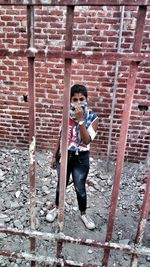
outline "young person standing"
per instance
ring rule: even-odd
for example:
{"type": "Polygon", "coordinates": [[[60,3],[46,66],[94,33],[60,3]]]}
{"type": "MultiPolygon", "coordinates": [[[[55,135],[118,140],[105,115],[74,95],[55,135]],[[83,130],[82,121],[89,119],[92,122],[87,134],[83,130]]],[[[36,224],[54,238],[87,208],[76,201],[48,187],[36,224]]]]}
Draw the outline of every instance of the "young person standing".
{"type": "MultiPolygon", "coordinates": [[[[68,141],[68,159],[67,168],[66,187],[69,182],[70,175],[71,173],[77,197],[78,204],[80,212],[80,217],[83,222],[87,228],[91,230],[95,228],[95,224],[92,220],[86,213],[87,204],[86,185],[85,185],[89,170],[89,162],[90,144],[95,138],[98,126],[98,118],[96,114],[92,110],[88,108],[87,101],[88,96],[86,87],[83,85],[76,84],[71,87],[70,112],[69,124],[68,141]]],[[[58,214],[59,198],[59,183],[61,155],[61,130],[60,132],[60,136],[55,149],[52,160],[51,165],[57,168],[58,176],[58,180],[56,192],[55,207],[47,213],[46,218],[47,221],[52,222],[54,221],[58,214]]]]}

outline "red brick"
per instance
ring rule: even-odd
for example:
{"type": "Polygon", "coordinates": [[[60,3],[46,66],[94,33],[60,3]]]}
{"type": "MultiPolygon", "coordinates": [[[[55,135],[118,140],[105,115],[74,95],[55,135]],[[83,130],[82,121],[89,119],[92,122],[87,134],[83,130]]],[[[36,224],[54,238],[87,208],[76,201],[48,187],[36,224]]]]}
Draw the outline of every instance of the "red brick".
{"type": "MultiPolygon", "coordinates": [[[[37,139],[38,147],[45,148],[53,147],[56,141],[57,129],[59,126],[61,118],[64,82],[63,68],[64,68],[63,60],[57,59],[44,59],[35,59],[35,74],[37,123],[38,130],[37,139]]],[[[0,110],[1,117],[4,121],[4,125],[5,135],[0,135],[0,140],[6,143],[14,142],[18,145],[26,146],[28,142],[28,103],[23,102],[23,95],[28,93],[28,76],[27,59],[23,58],[15,59],[12,57],[2,60],[1,76],[3,95],[1,95],[0,110]],[[16,125],[18,125],[18,136],[16,136],[16,125]],[[7,135],[7,127],[10,129],[7,135]],[[9,118],[13,117],[13,121],[9,118]]],[[[82,83],[86,84],[89,91],[89,102],[100,118],[98,135],[95,141],[92,145],[92,153],[101,157],[106,156],[107,150],[111,108],[112,101],[110,93],[113,91],[114,79],[115,61],[100,61],[99,59],[89,60],[73,60],[72,73],[72,79],[71,83],[82,83]]],[[[74,36],[73,49],[82,51],[95,49],[95,51],[116,51],[118,36],[117,32],[120,25],[120,16],[119,7],[108,7],[105,13],[102,7],[93,7],[82,13],[81,10],[75,11],[74,36]]],[[[128,144],[126,151],[126,158],[137,160],[142,159],[147,155],[149,140],[149,135],[146,133],[149,126],[149,111],[144,113],[138,110],[138,106],[141,102],[149,104],[148,98],[149,78],[149,63],[144,62],[140,64],[131,116],[130,119],[128,144]]],[[[64,48],[65,18],[63,17],[64,7],[59,10],[46,8],[36,7],[36,19],[35,38],[36,48],[42,48],[57,49],[64,48]],[[56,46],[52,45],[56,42],[56,46]]],[[[0,21],[1,30],[5,23],[8,24],[1,33],[0,47],[5,47],[14,48],[14,43],[16,48],[26,49],[27,45],[27,38],[26,33],[21,33],[22,29],[26,30],[26,7],[13,8],[7,7],[7,14],[1,9],[0,14],[6,21],[0,21]]],[[[118,141],[122,115],[122,111],[129,69],[128,62],[122,62],[119,68],[119,73],[118,84],[112,135],[113,137],[112,146],[113,150],[111,156],[115,158],[117,151],[116,144],[118,141]]],[[[128,30],[123,32],[123,42],[121,46],[123,51],[132,51],[133,45],[134,32],[127,24],[128,30]]],[[[144,35],[142,51],[149,48],[149,26],[147,21],[147,24],[145,28],[147,31],[144,35]]],[[[130,14],[134,18],[136,14],[133,7],[126,7],[127,10],[132,10],[132,13],[128,13],[128,22],[131,23],[130,14]]]]}
{"type": "Polygon", "coordinates": [[[1,15],[1,20],[4,21],[12,21],[13,19],[13,17],[5,15],[3,15],[2,17],[1,15]]]}

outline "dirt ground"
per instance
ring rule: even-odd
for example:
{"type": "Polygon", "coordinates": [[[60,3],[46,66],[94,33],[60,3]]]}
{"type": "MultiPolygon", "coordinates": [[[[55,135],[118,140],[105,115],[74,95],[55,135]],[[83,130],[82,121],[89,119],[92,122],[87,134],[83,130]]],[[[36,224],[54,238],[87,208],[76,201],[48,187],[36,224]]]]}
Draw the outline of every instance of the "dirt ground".
{"type": "MultiPolygon", "coordinates": [[[[91,158],[91,166],[87,182],[87,188],[88,206],[87,213],[95,220],[96,228],[94,231],[87,230],[80,219],[75,192],[72,184],[67,188],[65,202],[65,219],[64,234],[77,238],[87,238],[95,240],[105,241],[109,209],[114,175],[115,165],[113,161],[109,163],[109,171],[107,171],[105,160],[95,160],[91,158]]],[[[30,228],[29,217],[29,188],[28,173],[29,169],[28,150],[10,149],[1,148],[0,154],[0,225],[5,226],[14,227],[21,230],[30,228]]],[[[125,162],[123,171],[118,204],[112,241],[121,244],[132,244],[134,240],[136,233],[140,214],[140,210],[145,190],[146,182],[145,178],[148,171],[148,166],[143,163],[138,164],[134,163],[125,162]]],[[[36,153],[37,164],[36,177],[37,195],[36,199],[37,229],[39,231],[51,233],[56,233],[58,229],[58,223],[56,219],[53,223],[48,223],[45,219],[47,208],[50,204],[54,203],[56,182],[57,180],[56,170],[50,168],[51,152],[42,151],[36,153]]],[[[72,245],[66,244],[63,248],[63,254],[65,259],[85,263],[100,264],[103,256],[103,250],[85,246],[77,245],[72,245]]],[[[19,237],[0,233],[0,248],[15,251],[26,251],[30,252],[30,245],[29,240],[19,237]]],[[[131,255],[119,252],[112,251],[109,260],[108,267],[117,266],[130,267],[131,255]]],[[[48,241],[38,240],[36,253],[39,255],[50,256],[56,256],[56,243],[53,241],[48,241]]],[[[30,263],[19,259],[10,260],[0,256],[0,266],[17,267],[19,266],[24,267],[30,266],[30,263]]],[[[149,219],[147,222],[142,245],[150,247],[150,237],[149,233],[150,225],[149,219]]],[[[139,257],[138,267],[149,267],[150,263],[148,257],[139,257]]],[[[41,263],[36,266],[46,266],[41,263]]]]}

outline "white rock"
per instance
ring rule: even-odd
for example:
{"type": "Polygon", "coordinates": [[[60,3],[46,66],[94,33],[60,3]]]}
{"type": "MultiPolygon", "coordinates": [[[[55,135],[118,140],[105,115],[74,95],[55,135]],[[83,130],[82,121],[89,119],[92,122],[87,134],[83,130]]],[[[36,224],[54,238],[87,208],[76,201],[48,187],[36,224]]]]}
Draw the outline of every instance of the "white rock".
{"type": "Polygon", "coordinates": [[[46,194],[48,194],[50,192],[48,187],[47,186],[43,186],[42,189],[42,191],[46,194]]]}
{"type": "Polygon", "coordinates": [[[95,192],[97,190],[95,188],[91,187],[89,187],[90,192],[95,192]]]}
{"type": "Polygon", "coordinates": [[[75,207],[74,205],[73,209],[74,211],[78,211],[78,207],[75,207]]]}
{"type": "Polygon", "coordinates": [[[5,177],[4,178],[5,173],[0,169],[0,181],[4,181],[5,177]]]}
{"type": "Polygon", "coordinates": [[[20,198],[19,197],[21,193],[21,192],[19,189],[15,194],[16,198],[20,198]]]}
{"type": "Polygon", "coordinates": [[[89,254],[92,254],[93,252],[90,248],[88,251],[89,254]]]}
{"type": "MultiPolygon", "coordinates": [[[[0,233],[0,238],[1,240],[7,237],[8,236],[4,233],[0,233]]],[[[1,261],[0,260],[0,262],[1,262],[1,261]]]]}
{"type": "Polygon", "coordinates": [[[40,210],[40,215],[44,216],[43,215],[45,214],[44,210],[40,210]]]}
{"type": "Polygon", "coordinates": [[[105,174],[101,174],[100,177],[101,180],[108,180],[108,175],[105,174]]]}
{"type": "Polygon", "coordinates": [[[100,186],[97,184],[95,184],[94,187],[97,191],[98,190],[100,189],[100,186]]]}
{"type": "Polygon", "coordinates": [[[14,222],[14,226],[18,228],[22,228],[22,225],[20,221],[19,220],[15,220],[14,222]]]}
{"type": "Polygon", "coordinates": [[[12,202],[11,201],[10,207],[13,209],[15,209],[19,207],[19,203],[16,201],[12,202]]]}

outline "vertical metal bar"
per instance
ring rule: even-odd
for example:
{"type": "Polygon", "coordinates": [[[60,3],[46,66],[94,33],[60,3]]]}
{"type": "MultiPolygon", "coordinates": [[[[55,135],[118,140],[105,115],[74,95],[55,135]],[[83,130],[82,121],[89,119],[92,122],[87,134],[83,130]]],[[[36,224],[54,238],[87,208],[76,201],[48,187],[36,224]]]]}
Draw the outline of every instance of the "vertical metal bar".
{"type": "Polygon", "coordinates": [[[149,168],[150,166],[150,145],[149,143],[148,150],[146,161],[146,164],[149,168]]]}
{"type": "MultiPolygon", "coordinates": [[[[141,210],[141,214],[138,227],[136,236],[135,240],[135,244],[140,244],[142,240],[144,232],[144,230],[147,220],[150,209],[150,205],[149,207],[150,201],[150,173],[149,171],[147,178],[147,182],[146,189],[144,197],[143,204],[141,210]]],[[[131,262],[131,267],[136,267],[137,265],[138,255],[134,254],[132,257],[131,262]]]]}
{"type": "MultiPolygon", "coordinates": [[[[118,82],[118,73],[119,65],[120,61],[116,61],[115,72],[114,84],[113,89],[112,106],[111,110],[110,119],[109,136],[108,142],[107,157],[107,172],[109,169],[109,163],[111,148],[112,128],[114,115],[116,99],[116,93],[118,82]]],[[[124,12],[125,6],[121,6],[121,17],[119,33],[118,45],[117,52],[120,52],[121,50],[121,43],[123,27],[124,17],[124,12]]]]}
{"type": "MultiPolygon", "coordinates": [[[[59,231],[63,231],[64,225],[64,203],[65,199],[66,181],[67,170],[68,144],[69,115],[70,103],[70,96],[71,76],[71,68],[72,60],[66,58],[64,64],[64,88],[63,109],[62,129],[62,133],[61,160],[60,177],[60,181],[59,208],[58,218],[59,224],[59,231]]],[[[65,50],[70,50],[72,49],[73,29],[74,7],[75,6],[67,6],[66,25],[66,35],[65,46],[65,50]]],[[[59,257],[61,256],[62,246],[62,242],[58,242],[57,245],[57,256],[59,257]]]]}
{"type": "MultiPolygon", "coordinates": [[[[124,109],[123,113],[122,122],[120,133],[119,143],[118,147],[117,160],[115,172],[114,181],[111,200],[111,204],[110,208],[107,228],[106,241],[110,241],[112,237],[114,223],[119,193],[120,184],[121,180],[121,175],[124,162],[124,157],[126,145],[128,128],[131,111],[134,93],[138,68],[139,62],[132,62],[130,68],[128,80],[124,105],[124,109]]],[[[146,7],[142,6],[140,6],[138,12],[137,22],[135,34],[135,39],[133,48],[134,52],[140,52],[142,41],[144,26],[145,19],[146,15],[146,7]]],[[[102,262],[102,266],[107,266],[110,252],[110,249],[106,249],[105,251],[104,249],[104,256],[102,262]]]]}
{"type": "MultiPolygon", "coordinates": [[[[35,83],[34,62],[34,58],[28,58],[28,78],[29,98],[29,156],[30,160],[29,165],[30,195],[30,221],[31,229],[35,230],[36,219],[36,215],[35,211],[36,203],[35,196],[36,198],[36,192],[35,173],[35,169],[36,165],[35,160],[35,149],[36,143],[35,132],[36,124],[35,126],[36,121],[35,114],[35,83]]],[[[27,6],[27,18],[28,42],[28,48],[33,48],[34,44],[34,7],[32,6],[27,6]]],[[[35,251],[36,243],[36,239],[34,238],[30,238],[30,248],[33,253],[35,251]]],[[[36,265],[35,261],[31,261],[31,266],[36,266],[36,265]]]]}
{"type": "Polygon", "coordinates": [[[141,49],[143,36],[144,28],[145,20],[146,16],[147,6],[139,6],[138,14],[137,19],[137,24],[135,34],[135,39],[133,47],[133,52],[135,52],[139,53],[141,49]]]}

